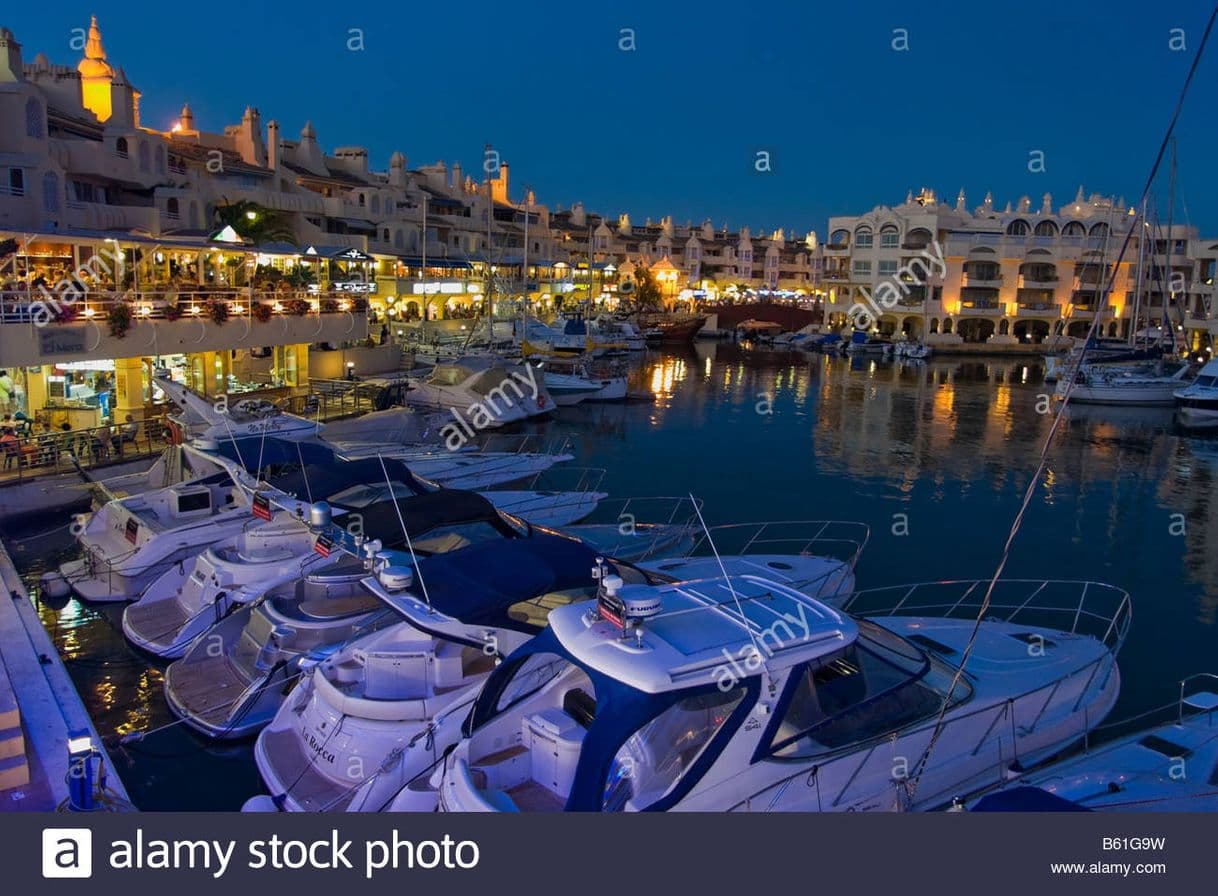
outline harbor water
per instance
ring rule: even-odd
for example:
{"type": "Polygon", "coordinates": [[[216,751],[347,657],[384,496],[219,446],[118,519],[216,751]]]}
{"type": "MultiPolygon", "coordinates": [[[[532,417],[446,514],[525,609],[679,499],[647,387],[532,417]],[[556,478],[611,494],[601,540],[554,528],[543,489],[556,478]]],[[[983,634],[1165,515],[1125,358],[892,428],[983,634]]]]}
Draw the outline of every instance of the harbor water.
{"type": "MultiPolygon", "coordinates": [[[[1041,360],[1034,358],[945,358],[903,363],[838,358],[719,343],[699,343],[679,350],[647,353],[633,371],[631,389],[649,395],[646,400],[561,408],[553,419],[523,427],[549,438],[570,438],[579,465],[606,469],[601,488],[613,497],[692,494],[703,501],[708,524],[794,519],[855,519],[871,526],[871,540],[856,569],[861,587],[992,575],[1052,422],[1041,360]]],[[[1010,577],[1087,579],[1108,582],[1131,593],[1134,623],[1120,659],[1124,687],[1113,720],[1172,701],[1177,681],[1193,672],[1218,671],[1218,528],[1209,513],[1218,488],[1218,442],[1178,430],[1171,411],[1076,406],[1059,431],[1005,572],[1010,577]]],[[[127,646],[119,627],[122,605],[84,606],[75,601],[39,609],[102,735],[110,742],[173,722],[162,695],[163,667],[127,646]]],[[[260,789],[250,743],[210,746],[177,724],[110,751],[134,803],[145,809],[235,809],[260,789]]],[[[74,544],[66,519],[49,519],[4,534],[11,555],[33,589],[40,573],[72,555],[74,544]]]]}

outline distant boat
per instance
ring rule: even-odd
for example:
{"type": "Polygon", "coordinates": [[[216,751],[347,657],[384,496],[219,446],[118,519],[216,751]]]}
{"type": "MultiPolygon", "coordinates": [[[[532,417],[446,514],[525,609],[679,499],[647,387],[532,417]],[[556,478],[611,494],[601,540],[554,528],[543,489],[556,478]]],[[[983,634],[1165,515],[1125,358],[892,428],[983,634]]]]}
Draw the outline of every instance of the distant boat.
{"type": "Polygon", "coordinates": [[[1218,359],[1205,364],[1193,382],[1174,393],[1179,421],[1186,426],[1198,428],[1218,426],[1218,359]]]}
{"type": "Polygon", "coordinates": [[[1071,401],[1088,404],[1146,406],[1171,406],[1176,403],[1175,393],[1179,390],[1190,369],[1189,364],[1183,364],[1172,373],[1153,368],[1132,368],[1122,365],[1084,364],[1076,373],[1072,389],[1067,380],[1060,380],[1056,386],[1055,393],[1058,398],[1064,398],[1068,391],[1071,401]]]}

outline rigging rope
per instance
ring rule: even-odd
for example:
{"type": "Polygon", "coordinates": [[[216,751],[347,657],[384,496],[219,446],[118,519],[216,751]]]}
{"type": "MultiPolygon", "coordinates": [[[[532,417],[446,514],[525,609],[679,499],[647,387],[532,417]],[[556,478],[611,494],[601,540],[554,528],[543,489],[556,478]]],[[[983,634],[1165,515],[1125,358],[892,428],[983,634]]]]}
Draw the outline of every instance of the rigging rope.
{"type": "MultiPolygon", "coordinates": [[[[931,737],[909,777],[908,792],[911,807],[921,777],[944,729],[945,719],[974,648],[982,623],[991,604],[993,592],[1008,562],[1013,545],[1047,466],[1049,450],[1063,420],[1075,383],[1075,377],[1071,374],[1057,412],[1042,445],[1036,469],[1027,486],[1019,509],[1011,527],[996,569],[988,584],[968,641],[962,653],[960,662],[942,702],[931,737]]],[[[1218,17],[1218,4],[1211,12],[1201,39],[1181,89],[1171,118],[1160,144],[1138,202],[1139,208],[1149,195],[1178,121],[1186,97],[1218,17]]],[[[1127,232],[1094,316],[1079,358],[1080,366],[1096,334],[1119,268],[1129,247],[1135,228],[1131,227],[1127,232]]]]}

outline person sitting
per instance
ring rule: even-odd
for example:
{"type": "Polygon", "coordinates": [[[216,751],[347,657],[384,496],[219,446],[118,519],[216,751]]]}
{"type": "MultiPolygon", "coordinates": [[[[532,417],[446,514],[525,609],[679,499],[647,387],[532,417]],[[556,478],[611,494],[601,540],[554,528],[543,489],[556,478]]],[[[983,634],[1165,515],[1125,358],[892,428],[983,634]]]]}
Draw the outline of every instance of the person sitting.
{"type": "Polygon", "coordinates": [[[0,432],[0,449],[3,453],[4,459],[4,469],[11,469],[15,461],[20,467],[21,450],[19,441],[12,427],[6,426],[0,432]]]}

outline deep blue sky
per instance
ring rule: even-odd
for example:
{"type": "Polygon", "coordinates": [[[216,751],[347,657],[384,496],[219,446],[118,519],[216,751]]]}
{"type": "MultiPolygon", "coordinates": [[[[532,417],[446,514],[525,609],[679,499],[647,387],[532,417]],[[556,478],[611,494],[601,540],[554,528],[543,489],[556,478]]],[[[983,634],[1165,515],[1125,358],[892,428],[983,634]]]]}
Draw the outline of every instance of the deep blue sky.
{"type": "MultiPolygon", "coordinates": [[[[96,3],[8,4],[0,19],[22,42],[27,61],[42,50],[56,63],[76,63],[69,32],[98,14],[109,56],[143,92],[143,121],[167,128],[188,100],[201,128],[218,131],[252,104],[294,139],[306,118],[313,121],[324,149],[350,144],[367,145],[379,170],[399,148],[413,165],[459,159],[467,172],[477,170],[488,141],[511,163],[513,185],[532,184],[542,202],[567,205],[580,199],[597,211],[720,223],[824,232],[827,217],[901,202],[908,190],[927,185],[952,201],[963,186],[973,207],[991,189],[999,207],[1029,193],[1036,208],[1047,189],[1061,205],[1079,186],[1135,200],[1208,16],[1208,0],[966,2],[626,2],[424,3],[299,0],[295,4],[246,2],[224,7],[96,3]],[[773,174],[758,174],[753,166],[759,150],[771,152],[773,174]],[[1174,27],[1184,27],[1188,53],[1168,49],[1174,27]],[[909,31],[909,51],[890,49],[896,27],[909,31]],[[1045,174],[1027,171],[1032,150],[1045,152],[1045,174]],[[635,29],[636,51],[617,49],[623,28],[635,29]],[[352,28],[364,29],[364,51],[346,49],[352,28]]],[[[1218,235],[1218,182],[1212,167],[1218,139],[1218,34],[1194,83],[1179,129],[1178,216],[1218,235]]]]}

